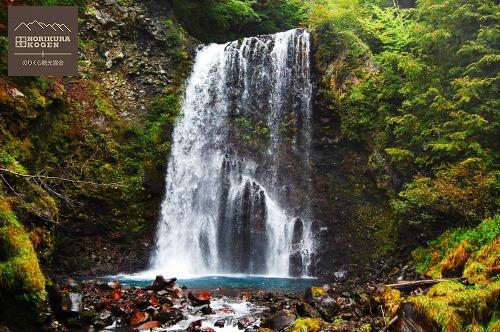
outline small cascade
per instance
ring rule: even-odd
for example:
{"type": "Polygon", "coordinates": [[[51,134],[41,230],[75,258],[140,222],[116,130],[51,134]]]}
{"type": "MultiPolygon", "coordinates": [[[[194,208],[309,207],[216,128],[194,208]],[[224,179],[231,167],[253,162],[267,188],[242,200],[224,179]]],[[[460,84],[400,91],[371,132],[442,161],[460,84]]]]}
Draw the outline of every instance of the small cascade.
{"type": "Polygon", "coordinates": [[[244,39],[222,45],[212,44],[199,49],[191,76],[187,85],[181,118],[174,129],[172,149],[167,170],[166,189],[157,236],[157,248],[152,258],[151,269],[177,275],[194,275],[235,273],[286,276],[307,276],[314,244],[311,228],[312,220],[310,204],[310,128],[312,87],[310,81],[310,36],[305,30],[295,29],[286,32],[244,39]]]}

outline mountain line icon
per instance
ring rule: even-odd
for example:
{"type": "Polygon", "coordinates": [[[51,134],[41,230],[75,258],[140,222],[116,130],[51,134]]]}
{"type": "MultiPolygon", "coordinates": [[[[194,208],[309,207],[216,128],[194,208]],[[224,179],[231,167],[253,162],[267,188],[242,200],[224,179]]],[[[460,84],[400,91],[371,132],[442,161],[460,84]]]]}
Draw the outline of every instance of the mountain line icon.
{"type": "Polygon", "coordinates": [[[22,22],[14,29],[15,31],[21,27],[24,27],[31,31],[34,29],[39,28],[43,29],[50,28],[54,30],[55,31],[60,31],[64,32],[67,31],[71,32],[71,31],[65,24],[55,23],[48,24],[43,22],[40,22],[36,20],[33,21],[29,23],[22,22]]]}

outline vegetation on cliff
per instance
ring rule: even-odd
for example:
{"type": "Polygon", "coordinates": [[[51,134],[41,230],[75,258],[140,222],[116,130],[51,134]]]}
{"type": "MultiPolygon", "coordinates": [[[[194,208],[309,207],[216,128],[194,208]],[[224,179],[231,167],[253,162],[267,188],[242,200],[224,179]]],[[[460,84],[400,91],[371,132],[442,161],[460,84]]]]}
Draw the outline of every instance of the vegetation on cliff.
{"type": "MultiPolygon", "coordinates": [[[[403,8],[382,2],[332,1],[313,1],[306,4],[307,24],[315,36],[317,69],[322,75],[322,94],[328,101],[327,106],[340,120],[342,140],[346,143],[365,146],[369,154],[368,167],[391,205],[397,224],[398,242],[388,251],[405,246],[423,245],[437,235],[447,231],[427,248],[414,251],[419,271],[433,278],[464,277],[473,285],[467,286],[457,282],[439,283],[425,295],[403,299],[415,304],[416,309],[445,331],[488,330],[497,324],[499,256],[498,196],[499,192],[498,149],[498,27],[497,6],[491,1],[417,1],[415,8],[403,8]]],[[[386,301],[394,313],[403,300],[396,296],[386,301]]],[[[378,241],[392,243],[392,238],[379,237],[378,241]]]]}
{"type": "Polygon", "coordinates": [[[492,1],[418,1],[416,8],[409,9],[350,1],[312,2],[308,5],[308,24],[316,35],[318,68],[324,75],[323,93],[330,98],[331,109],[341,117],[343,139],[368,146],[371,152],[369,165],[381,188],[385,189],[399,220],[406,226],[415,226],[429,237],[451,226],[476,225],[485,218],[492,217],[498,207],[498,111],[498,76],[498,39],[496,8],[492,1]]]}

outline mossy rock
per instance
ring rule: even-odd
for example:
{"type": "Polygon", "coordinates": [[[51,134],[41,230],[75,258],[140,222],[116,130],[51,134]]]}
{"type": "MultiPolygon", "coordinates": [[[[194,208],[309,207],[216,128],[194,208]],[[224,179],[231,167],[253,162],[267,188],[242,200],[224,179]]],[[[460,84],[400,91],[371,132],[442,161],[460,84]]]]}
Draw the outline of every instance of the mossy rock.
{"type": "Polygon", "coordinates": [[[28,234],[19,222],[10,207],[9,201],[0,195],[0,243],[2,243],[0,256],[0,293],[7,294],[18,294],[22,300],[30,302],[38,302],[45,298],[45,278],[39,266],[38,260],[28,234]]]}
{"type": "Polygon", "coordinates": [[[294,323],[292,331],[295,332],[315,332],[320,330],[321,328],[322,322],[320,319],[310,318],[298,318],[294,323]]]}
{"type": "Polygon", "coordinates": [[[466,286],[457,281],[446,281],[433,286],[426,295],[411,297],[409,299],[415,306],[417,312],[425,317],[430,321],[434,322],[444,331],[465,331],[464,327],[473,324],[480,324],[484,326],[488,323],[489,319],[494,311],[498,309],[500,294],[500,281],[496,281],[486,285],[466,286]]]}
{"type": "Polygon", "coordinates": [[[306,291],[306,297],[314,299],[318,299],[323,297],[327,295],[325,290],[323,287],[319,287],[311,286],[306,291]]]}

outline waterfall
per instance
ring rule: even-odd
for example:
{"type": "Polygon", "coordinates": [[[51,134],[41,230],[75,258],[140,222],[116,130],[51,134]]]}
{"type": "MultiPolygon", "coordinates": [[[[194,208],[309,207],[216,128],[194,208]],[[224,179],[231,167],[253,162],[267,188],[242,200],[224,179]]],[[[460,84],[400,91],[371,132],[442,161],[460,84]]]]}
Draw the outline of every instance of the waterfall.
{"type": "Polygon", "coordinates": [[[314,246],[311,231],[312,218],[310,208],[310,128],[312,87],[310,81],[310,38],[308,33],[300,28],[271,35],[247,38],[225,44],[212,44],[198,49],[191,77],[187,83],[181,116],[173,131],[173,145],[168,164],[166,183],[166,194],[162,205],[155,252],[152,257],[151,269],[178,276],[235,273],[287,276],[307,275],[314,246]]]}

